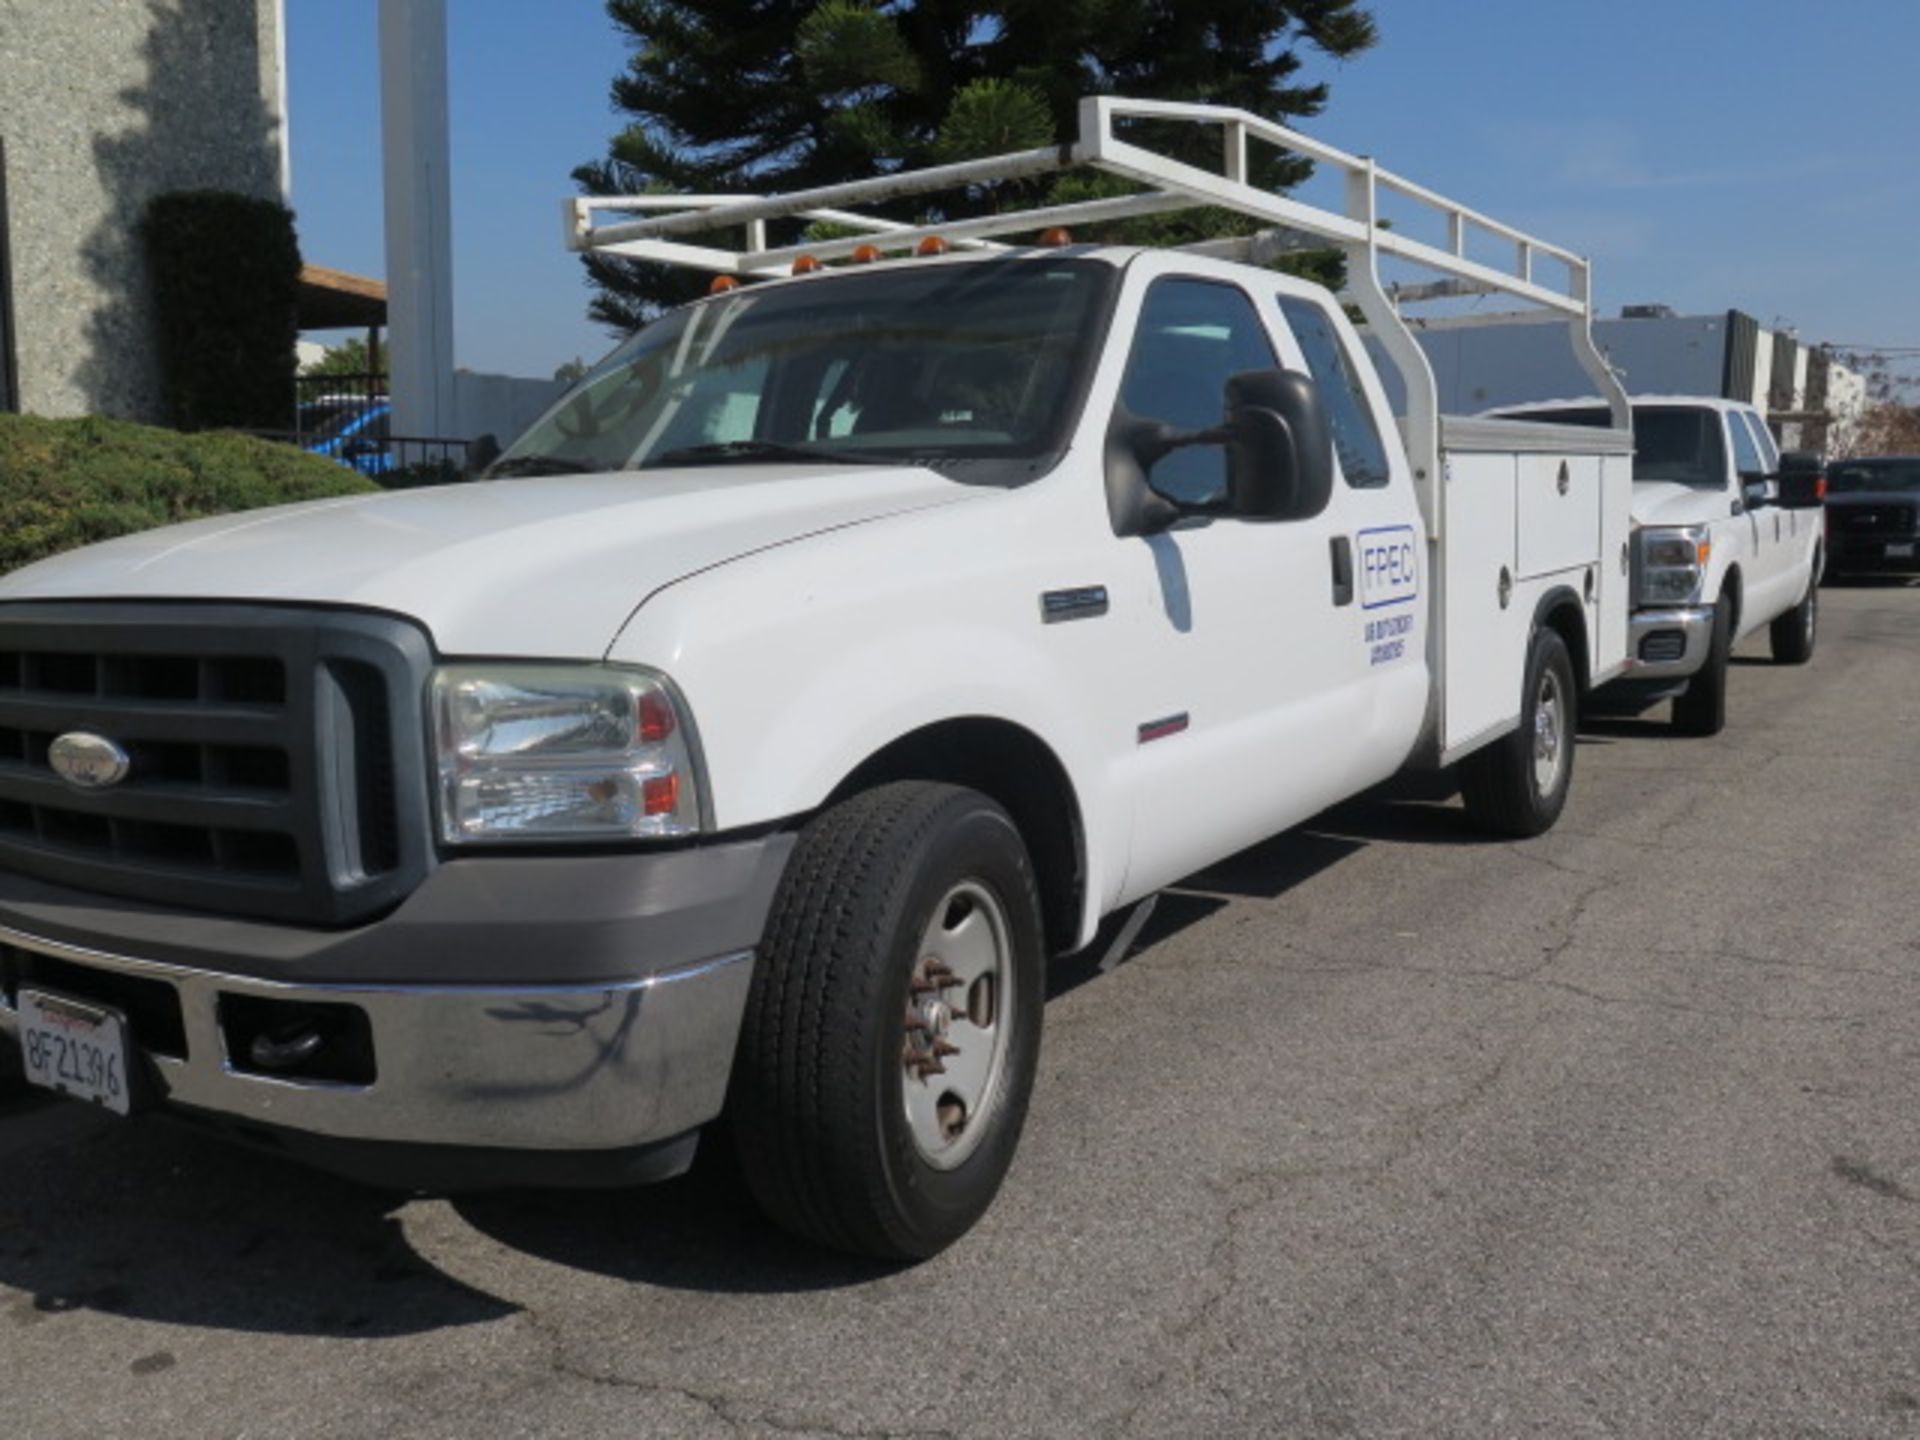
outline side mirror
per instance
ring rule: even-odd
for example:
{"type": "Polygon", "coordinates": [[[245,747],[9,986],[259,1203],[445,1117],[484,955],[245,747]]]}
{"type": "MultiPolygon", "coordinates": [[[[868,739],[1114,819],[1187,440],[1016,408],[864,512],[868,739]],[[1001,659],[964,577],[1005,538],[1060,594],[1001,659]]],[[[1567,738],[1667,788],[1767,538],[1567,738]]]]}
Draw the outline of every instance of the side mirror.
{"type": "Polygon", "coordinates": [[[1780,507],[1790,509],[1810,509],[1824,505],[1827,484],[1824,464],[1817,455],[1802,450],[1782,453],[1777,480],[1780,507]]]}
{"type": "Polygon", "coordinates": [[[1776,493],[1773,482],[1760,478],[1751,478],[1743,477],[1742,490],[1742,499],[1746,510],[1760,509],[1775,503],[1776,493]]]}
{"type": "Polygon", "coordinates": [[[1226,423],[1209,430],[1185,431],[1117,408],[1106,437],[1105,464],[1110,515],[1116,536],[1156,534],[1187,518],[1228,515],[1250,520],[1299,520],[1319,515],[1330,501],[1333,475],[1331,428],[1316,387],[1308,376],[1292,371],[1267,370],[1238,373],[1227,380],[1224,396],[1226,423]],[[1224,501],[1191,502],[1159,491],[1150,478],[1154,466],[1176,449],[1220,445],[1226,450],[1227,494],[1224,501]]]}
{"type": "Polygon", "coordinates": [[[1228,484],[1228,503],[1233,514],[1252,520],[1298,520],[1320,515],[1331,499],[1334,466],[1331,430],[1323,401],[1311,378],[1297,371],[1265,370],[1238,373],[1226,385],[1228,484]]]}

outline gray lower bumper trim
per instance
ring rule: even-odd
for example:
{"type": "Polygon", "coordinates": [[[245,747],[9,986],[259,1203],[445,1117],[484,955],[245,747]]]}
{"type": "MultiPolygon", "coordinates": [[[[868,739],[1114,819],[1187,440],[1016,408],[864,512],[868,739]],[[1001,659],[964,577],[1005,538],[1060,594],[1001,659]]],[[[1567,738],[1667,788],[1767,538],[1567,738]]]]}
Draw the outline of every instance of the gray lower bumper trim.
{"type": "Polygon", "coordinates": [[[100,896],[0,869],[0,926],[83,948],[279,982],[328,985],[436,984],[452,979],[481,990],[557,985],[587,988],[641,979],[756,946],[795,836],[781,833],[672,849],[583,854],[461,856],[444,862],[392,913],[372,923],[336,931],[222,916],[100,896]]]}
{"type": "MultiPolygon", "coordinates": [[[[0,943],[88,970],[102,970],[164,982],[179,996],[187,1043],[186,1058],[151,1056],[148,1077],[160,1100],[329,1138],[540,1151],[615,1150],[675,1137],[716,1117],[722,1105],[752,969],[752,952],[744,950],[641,979],[592,985],[514,986],[291,984],[103,953],[0,926],[0,943]],[[282,1080],[237,1071],[227,1056],[218,1012],[223,995],[355,1005],[366,1013],[372,1032],[378,1079],[368,1086],[282,1080]]],[[[0,996],[0,1035],[17,1032],[17,1012],[0,996]]]]}

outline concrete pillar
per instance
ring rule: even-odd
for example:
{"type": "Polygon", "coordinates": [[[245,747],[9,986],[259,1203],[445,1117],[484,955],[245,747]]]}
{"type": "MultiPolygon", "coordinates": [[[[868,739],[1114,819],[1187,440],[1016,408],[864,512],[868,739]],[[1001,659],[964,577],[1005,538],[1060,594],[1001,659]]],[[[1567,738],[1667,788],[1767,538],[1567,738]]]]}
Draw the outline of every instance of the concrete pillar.
{"type": "Polygon", "coordinates": [[[431,438],[454,436],[451,226],[447,58],[445,0],[380,0],[380,51],[386,251],[389,319],[390,392],[393,402],[392,432],[397,436],[431,438]]]}

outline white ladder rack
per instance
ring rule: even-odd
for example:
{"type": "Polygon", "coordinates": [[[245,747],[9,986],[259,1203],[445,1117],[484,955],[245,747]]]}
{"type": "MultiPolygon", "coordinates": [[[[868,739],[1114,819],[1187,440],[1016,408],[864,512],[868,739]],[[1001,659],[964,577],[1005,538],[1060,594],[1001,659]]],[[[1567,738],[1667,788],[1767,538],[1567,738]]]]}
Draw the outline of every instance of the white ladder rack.
{"type": "Polygon", "coordinates": [[[1566,322],[1575,358],[1609,404],[1616,429],[1631,428],[1627,397],[1592,339],[1592,275],[1585,257],[1510,226],[1351,154],[1240,109],[1095,95],[1081,101],[1075,142],[778,195],[658,195],[569,198],[564,209],[568,248],[745,277],[783,277],[803,254],[824,262],[848,257],[864,246],[909,253],[921,240],[936,236],[959,248],[998,250],[997,237],[1208,207],[1230,210],[1263,223],[1260,233],[1182,247],[1192,252],[1259,263],[1309,243],[1331,244],[1348,258],[1348,288],[1342,298],[1356,304],[1405,385],[1404,437],[1436,539],[1444,506],[1432,491],[1439,474],[1439,414],[1435,376],[1413,330],[1544,321],[1566,322]],[[858,206],[1083,168],[1098,170],[1144,185],[1140,193],[1016,209],[977,217],[912,224],[861,213],[858,206]],[[1344,177],[1344,210],[1324,209],[1248,183],[1249,151],[1257,144],[1288,151],[1344,177]],[[1214,173],[1120,137],[1120,124],[1142,120],[1217,128],[1221,133],[1222,171],[1214,173]],[[1380,223],[1383,193],[1441,217],[1448,243],[1437,246],[1380,223]],[[1440,300],[1496,295],[1519,301],[1521,309],[1421,319],[1406,307],[1440,300]],[[855,233],[787,245],[769,245],[768,222],[784,218],[829,224],[855,233]],[[1379,274],[1383,255],[1434,273],[1436,281],[1388,287],[1379,274]],[[1491,239],[1505,251],[1504,264],[1469,258],[1469,242],[1491,239]],[[732,230],[744,237],[743,249],[728,250],[690,240],[732,230]],[[1534,271],[1542,258],[1564,269],[1565,285],[1546,284],[1534,271]]]}

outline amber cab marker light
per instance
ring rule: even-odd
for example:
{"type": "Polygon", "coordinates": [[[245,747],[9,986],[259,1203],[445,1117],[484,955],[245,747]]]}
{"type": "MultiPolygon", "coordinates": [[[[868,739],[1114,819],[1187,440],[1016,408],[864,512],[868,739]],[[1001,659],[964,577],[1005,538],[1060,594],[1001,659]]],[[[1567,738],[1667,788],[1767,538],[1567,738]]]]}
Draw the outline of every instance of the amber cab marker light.
{"type": "Polygon", "coordinates": [[[822,262],[815,256],[803,254],[794,261],[792,268],[792,274],[798,276],[810,274],[820,271],[823,267],[822,262]]]}
{"type": "Polygon", "coordinates": [[[735,277],[723,274],[715,277],[709,286],[709,293],[715,295],[727,293],[740,288],[740,281],[735,277]]]}
{"type": "Polygon", "coordinates": [[[870,244],[863,244],[853,251],[850,258],[853,262],[862,264],[873,263],[881,258],[882,252],[877,246],[870,244]]]}
{"type": "Polygon", "coordinates": [[[948,249],[947,241],[936,235],[929,235],[921,240],[916,247],[916,252],[919,256],[926,257],[938,256],[946,253],[948,249]]]}
{"type": "Polygon", "coordinates": [[[1062,247],[1071,245],[1072,241],[1070,231],[1063,227],[1053,227],[1045,230],[1040,234],[1038,243],[1044,247],[1062,247]]]}

